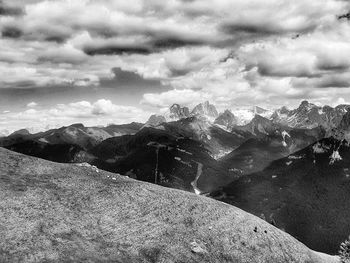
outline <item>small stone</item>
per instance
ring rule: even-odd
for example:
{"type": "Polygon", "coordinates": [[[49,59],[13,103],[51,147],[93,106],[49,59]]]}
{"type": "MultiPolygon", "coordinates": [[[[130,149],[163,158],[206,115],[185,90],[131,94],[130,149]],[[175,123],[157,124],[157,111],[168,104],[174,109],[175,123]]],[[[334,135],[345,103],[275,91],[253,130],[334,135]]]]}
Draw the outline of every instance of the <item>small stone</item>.
{"type": "Polygon", "coordinates": [[[199,254],[203,254],[208,253],[208,251],[195,241],[194,241],[192,242],[191,243],[191,251],[194,253],[199,254]]]}

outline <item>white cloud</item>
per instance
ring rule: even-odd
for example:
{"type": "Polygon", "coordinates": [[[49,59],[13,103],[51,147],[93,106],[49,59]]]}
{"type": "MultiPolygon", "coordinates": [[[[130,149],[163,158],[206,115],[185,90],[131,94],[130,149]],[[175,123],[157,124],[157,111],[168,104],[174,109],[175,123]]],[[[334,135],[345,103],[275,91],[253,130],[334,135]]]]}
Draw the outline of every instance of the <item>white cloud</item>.
{"type": "Polygon", "coordinates": [[[183,89],[181,90],[176,89],[158,94],[148,93],[150,94],[144,94],[143,98],[141,102],[143,104],[154,106],[160,108],[167,107],[175,103],[188,106],[197,104],[204,101],[208,100],[209,95],[189,89],[183,89]]]}
{"type": "Polygon", "coordinates": [[[27,107],[32,108],[36,107],[37,106],[39,105],[35,102],[31,102],[27,104],[27,107]]]}
{"type": "MultiPolygon", "coordinates": [[[[117,68],[136,73],[146,79],[160,79],[162,83],[171,85],[175,90],[156,93],[146,92],[141,103],[158,107],[165,107],[172,103],[192,104],[209,98],[221,108],[244,104],[274,105],[298,103],[302,98],[311,98],[322,102],[335,103],[340,96],[350,101],[350,70],[350,21],[336,19],[340,16],[350,9],[349,1],[329,0],[318,1],[306,0],[247,0],[243,1],[221,0],[216,1],[204,0],[185,1],[181,0],[132,0],[128,1],[84,0],[80,1],[68,0],[33,0],[29,1],[7,0],[14,6],[19,5],[25,11],[23,16],[0,16],[0,30],[3,36],[0,40],[0,89],[39,87],[47,90],[51,86],[98,86],[100,79],[115,77],[110,69],[117,68]]],[[[92,115],[107,116],[119,110],[127,116],[140,114],[136,109],[120,108],[107,100],[93,103],[87,102],[58,106],[51,109],[52,116],[73,118],[78,111],[81,119],[92,115]]],[[[34,115],[43,113],[38,110],[34,115]]]]}
{"type": "Polygon", "coordinates": [[[59,104],[54,107],[45,109],[29,109],[22,112],[9,112],[6,114],[0,114],[0,126],[3,127],[12,132],[25,127],[34,132],[45,130],[47,126],[52,127],[58,127],[75,123],[81,123],[92,126],[101,125],[106,125],[110,123],[128,123],[132,121],[146,121],[150,114],[150,112],[134,107],[118,105],[113,104],[110,100],[101,99],[92,103],[87,101],[82,101],[66,104],[59,104]]]}

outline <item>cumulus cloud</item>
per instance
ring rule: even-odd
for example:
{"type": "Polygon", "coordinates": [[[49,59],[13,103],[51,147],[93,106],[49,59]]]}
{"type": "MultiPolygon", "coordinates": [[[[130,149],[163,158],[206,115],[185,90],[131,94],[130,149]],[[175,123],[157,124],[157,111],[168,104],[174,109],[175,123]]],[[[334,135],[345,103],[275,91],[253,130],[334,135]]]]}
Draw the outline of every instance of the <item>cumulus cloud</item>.
{"type": "Polygon", "coordinates": [[[21,128],[26,127],[35,132],[44,130],[48,127],[59,127],[65,125],[69,125],[77,122],[92,126],[101,125],[106,125],[110,123],[126,123],[132,121],[146,121],[149,116],[150,112],[140,109],[136,107],[117,105],[106,99],[101,99],[92,103],[88,101],[82,101],[65,104],[58,104],[50,108],[34,109],[34,103],[27,104],[30,109],[18,112],[7,112],[0,115],[0,126],[3,127],[12,132],[21,128]]]}
{"type": "Polygon", "coordinates": [[[39,105],[35,102],[31,102],[27,104],[27,107],[32,108],[36,107],[37,106],[39,105]]]}
{"type": "MultiPolygon", "coordinates": [[[[206,99],[212,100],[224,108],[239,104],[260,104],[278,105],[283,101],[293,104],[301,99],[314,97],[319,101],[335,102],[340,94],[348,100],[350,83],[349,64],[350,46],[350,24],[347,17],[350,7],[349,1],[331,0],[316,1],[294,0],[247,0],[243,1],[221,0],[216,1],[202,0],[185,1],[181,0],[132,0],[128,1],[86,0],[79,1],[67,0],[2,0],[0,4],[0,75],[0,89],[18,89],[80,86],[123,85],[136,85],[145,90],[141,103],[159,108],[175,102],[189,104],[206,99]],[[174,87],[169,91],[149,92],[149,87],[162,85],[174,87]]],[[[116,110],[114,106],[104,102],[86,104],[80,105],[68,105],[70,109],[77,111],[84,117],[88,107],[88,115],[105,116],[116,110]]],[[[64,111],[59,106],[51,110],[57,113],[64,111]]]]}

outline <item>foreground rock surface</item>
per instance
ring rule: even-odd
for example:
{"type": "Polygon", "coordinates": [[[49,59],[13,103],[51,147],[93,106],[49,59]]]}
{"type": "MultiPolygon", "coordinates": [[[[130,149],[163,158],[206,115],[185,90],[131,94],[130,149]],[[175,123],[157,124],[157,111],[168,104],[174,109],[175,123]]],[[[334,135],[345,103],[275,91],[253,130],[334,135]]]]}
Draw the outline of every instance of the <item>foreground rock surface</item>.
{"type": "Polygon", "coordinates": [[[58,164],[22,155],[0,148],[0,262],[223,262],[248,263],[255,262],[287,262],[328,263],[337,262],[337,258],[312,251],[290,236],[260,219],[237,208],[214,200],[177,190],[168,189],[119,176],[87,167],[69,164],[58,164]]]}

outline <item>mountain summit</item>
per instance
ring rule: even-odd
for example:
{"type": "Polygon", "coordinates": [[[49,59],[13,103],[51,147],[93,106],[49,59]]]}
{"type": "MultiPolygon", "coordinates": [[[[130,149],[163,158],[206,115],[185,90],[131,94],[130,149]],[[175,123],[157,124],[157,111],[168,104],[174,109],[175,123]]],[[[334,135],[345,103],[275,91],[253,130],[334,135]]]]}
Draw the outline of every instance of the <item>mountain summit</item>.
{"type": "Polygon", "coordinates": [[[169,116],[170,120],[177,120],[190,117],[190,112],[188,107],[182,107],[178,104],[173,104],[169,109],[169,116]]]}
{"type": "Polygon", "coordinates": [[[310,129],[321,126],[327,130],[331,129],[338,126],[343,116],[347,111],[350,107],[349,105],[340,105],[334,108],[326,105],[326,106],[321,107],[304,100],[297,109],[289,110],[284,107],[278,110],[276,110],[272,116],[272,120],[276,123],[278,123],[294,128],[303,128],[310,129]]]}
{"type": "Polygon", "coordinates": [[[198,105],[192,110],[191,114],[195,116],[200,116],[205,117],[209,119],[214,119],[218,117],[219,115],[215,106],[209,103],[209,101],[207,101],[198,105]]]}

